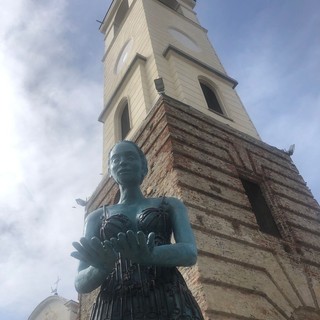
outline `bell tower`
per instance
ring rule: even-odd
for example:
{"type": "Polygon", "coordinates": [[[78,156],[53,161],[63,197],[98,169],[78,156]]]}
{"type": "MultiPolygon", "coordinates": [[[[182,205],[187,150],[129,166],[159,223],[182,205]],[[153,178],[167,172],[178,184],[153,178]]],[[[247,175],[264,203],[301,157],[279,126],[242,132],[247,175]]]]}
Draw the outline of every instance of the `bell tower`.
{"type": "MultiPolygon", "coordinates": [[[[201,308],[206,320],[307,320],[320,320],[320,207],[287,152],[268,145],[261,140],[235,90],[237,82],[226,73],[207,36],[207,32],[196,19],[196,0],[113,0],[99,30],[104,34],[105,52],[103,57],[104,71],[104,106],[99,118],[103,125],[103,160],[105,173],[108,151],[114,143],[124,138],[136,142],[146,155],[149,165],[149,172],[141,187],[145,195],[151,197],[172,196],[180,198],[188,208],[189,218],[196,238],[198,249],[197,266],[181,270],[201,308]]],[[[105,175],[88,201],[86,208],[86,215],[104,204],[111,204],[117,201],[118,187],[109,176],[105,175]]],[[[95,293],[80,296],[80,320],[89,320],[95,293]]]]}
{"type": "Polygon", "coordinates": [[[179,101],[192,106],[203,113],[259,140],[259,136],[235,90],[237,82],[227,75],[207,36],[207,31],[199,24],[194,8],[197,2],[193,0],[114,0],[111,5],[101,25],[100,31],[105,35],[105,53],[103,58],[105,79],[104,88],[104,108],[100,115],[99,120],[104,123],[104,156],[103,163],[106,163],[107,150],[117,141],[126,138],[130,140],[160,96],[153,80],[158,79],[163,89],[158,90],[179,101]]]}

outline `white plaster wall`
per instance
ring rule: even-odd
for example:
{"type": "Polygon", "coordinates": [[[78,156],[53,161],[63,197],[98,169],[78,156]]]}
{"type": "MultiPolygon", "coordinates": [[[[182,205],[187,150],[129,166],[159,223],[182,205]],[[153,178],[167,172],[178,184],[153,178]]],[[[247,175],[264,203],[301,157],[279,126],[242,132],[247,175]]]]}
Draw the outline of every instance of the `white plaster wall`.
{"type": "Polygon", "coordinates": [[[73,310],[65,305],[68,301],[62,297],[56,296],[50,296],[39,304],[32,313],[27,320],[75,320],[77,315],[73,310]]]}
{"type": "Polygon", "coordinates": [[[176,54],[168,54],[168,60],[171,67],[172,77],[175,81],[174,87],[178,88],[179,100],[218,120],[255,138],[260,139],[260,138],[239,97],[231,84],[217,76],[208,70],[191,63],[187,60],[176,54]],[[226,115],[229,119],[223,117],[209,110],[208,108],[198,80],[199,77],[208,79],[218,91],[218,95],[222,103],[222,107],[226,111],[226,115]]]}
{"type": "MultiPolygon", "coordinates": [[[[165,57],[163,53],[169,44],[225,75],[226,73],[207,36],[207,32],[190,16],[191,20],[164,5],[157,0],[132,0],[128,2],[130,7],[116,36],[113,35],[112,16],[108,17],[109,25],[106,30],[107,51],[104,57],[104,103],[108,108],[102,120],[104,124],[103,137],[103,173],[107,170],[106,162],[109,150],[120,138],[119,131],[119,120],[117,116],[117,107],[124,98],[128,98],[130,121],[132,129],[129,133],[127,139],[131,138],[159,97],[154,85],[154,78],[163,77],[165,85],[165,93],[170,96],[192,106],[224,123],[252,136],[259,139],[258,134],[244,108],[237,94],[230,83],[218,77],[211,72],[195,64],[176,54],[171,52],[165,57]],[[209,79],[218,88],[219,96],[227,115],[228,119],[209,111],[198,81],[198,76],[203,76],[209,79]],[[180,42],[167,30],[171,27],[182,31],[197,43],[199,50],[194,51],[180,42]],[[131,50],[127,55],[125,62],[121,70],[117,75],[114,71],[119,54],[130,38],[132,42],[131,50]],[[138,60],[133,66],[132,64],[137,54],[143,56],[146,61],[138,60]],[[132,70],[128,73],[129,66],[132,70]],[[118,88],[118,93],[113,95],[118,88]]],[[[186,6],[183,10],[187,10],[191,16],[192,10],[186,6]]],[[[116,9],[111,14],[116,15],[116,9]]]]}

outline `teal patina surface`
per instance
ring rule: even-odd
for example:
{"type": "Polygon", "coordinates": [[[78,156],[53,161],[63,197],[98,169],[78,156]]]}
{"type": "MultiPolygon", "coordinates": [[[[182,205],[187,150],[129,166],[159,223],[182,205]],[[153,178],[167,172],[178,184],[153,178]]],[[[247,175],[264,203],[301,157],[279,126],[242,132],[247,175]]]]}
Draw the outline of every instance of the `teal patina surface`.
{"type": "Polygon", "coordinates": [[[129,141],[122,141],[115,145],[109,155],[109,166],[110,174],[119,185],[120,193],[119,203],[111,206],[105,206],[91,213],[86,220],[84,236],[79,242],[73,242],[76,251],[71,255],[80,260],[79,269],[75,282],[76,289],[80,293],[87,293],[101,286],[100,292],[92,311],[91,320],[167,319],[203,319],[200,309],[176,266],[190,266],[196,263],[197,253],[195,241],[184,204],[176,198],[169,197],[163,198],[145,198],[141,192],[140,185],[148,171],[146,158],[137,145],[129,141]],[[170,243],[173,234],[176,243],[170,243]]]}

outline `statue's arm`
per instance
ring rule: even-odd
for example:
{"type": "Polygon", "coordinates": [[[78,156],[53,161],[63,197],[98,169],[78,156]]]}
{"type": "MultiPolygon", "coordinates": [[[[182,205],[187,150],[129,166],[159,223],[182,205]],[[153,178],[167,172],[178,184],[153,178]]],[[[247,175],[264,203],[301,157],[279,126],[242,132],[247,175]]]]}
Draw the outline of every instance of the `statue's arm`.
{"type": "Polygon", "coordinates": [[[175,243],[167,245],[159,246],[155,247],[152,254],[152,264],[166,266],[190,266],[195,264],[197,259],[197,249],[195,239],[190,224],[186,207],[178,198],[167,198],[169,205],[169,212],[172,225],[175,243]]]}
{"type": "Polygon", "coordinates": [[[100,286],[113,269],[116,256],[114,251],[110,242],[107,241],[102,244],[98,237],[99,229],[99,223],[101,215],[98,208],[98,210],[90,214],[86,220],[84,231],[84,237],[78,242],[74,242],[73,245],[76,250],[70,254],[79,261],[78,273],[75,279],[75,288],[80,293],[88,293],[100,286]]]}
{"type": "Polygon", "coordinates": [[[99,287],[103,282],[106,278],[109,272],[107,270],[103,270],[80,262],[79,265],[79,271],[75,279],[75,287],[78,293],[88,293],[99,287]]]}

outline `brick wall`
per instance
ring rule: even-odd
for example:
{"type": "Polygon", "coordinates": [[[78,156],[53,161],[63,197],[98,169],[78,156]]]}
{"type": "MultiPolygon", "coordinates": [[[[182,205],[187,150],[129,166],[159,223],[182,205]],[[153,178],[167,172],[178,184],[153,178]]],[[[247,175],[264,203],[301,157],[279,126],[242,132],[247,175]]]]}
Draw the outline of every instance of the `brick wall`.
{"type": "MultiPolygon", "coordinates": [[[[149,162],[149,173],[141,187],[147,196],[157,196],[168,195],[181,198],[189,209],[189,216],[197,241],[199,254],[197,266],[190,268],[182,268],[182,272],[198,301],[207,319],[266,319],[302,319],[319,320],[320,286],[320,227],[319,220],[320,208],[288,155],[281,151],[230,128],[188,106],[164,96],[152,110],[134,138],[146,154],[149,162]],[[281,234],[281,238],[261,233],[239,177],[247,178],[259,184],[281,234]]],[[[91,198],[87,208],[88,213],[105,203],[113,203],[118,188],[107,176],[101,183],[91,198]]],[[[81,300],[82,320],[87,320],[93,295],[82,295],[81,300]]]]}

